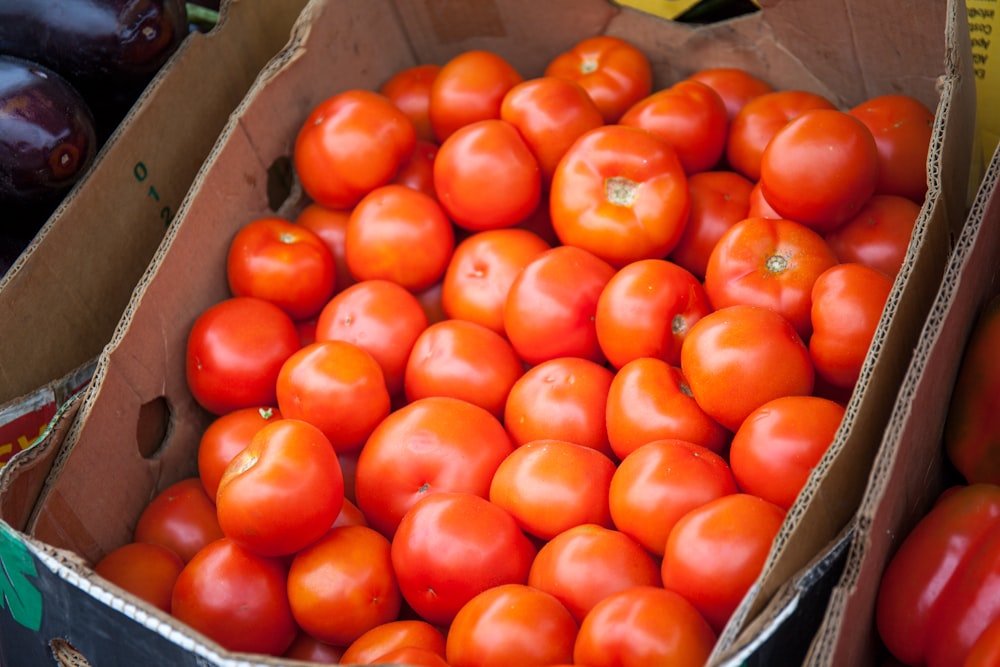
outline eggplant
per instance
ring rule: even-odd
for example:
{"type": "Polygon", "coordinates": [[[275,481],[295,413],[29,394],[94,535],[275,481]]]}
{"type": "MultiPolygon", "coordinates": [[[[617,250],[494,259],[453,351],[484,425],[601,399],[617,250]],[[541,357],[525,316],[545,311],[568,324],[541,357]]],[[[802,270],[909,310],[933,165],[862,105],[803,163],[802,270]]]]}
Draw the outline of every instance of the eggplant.
{"type": "Polygon", "coordinates": [[[98,146],[93,116],[85,101],[69,82],[53,70],[36,63],[6,55],[0,55],[0,210],[2,214],[2,233],[29,232],[37,229],[65,193],[79,178],[93,161],[98,146]]]}
{"type": "Polygon", "coordinates": [[[183,0],[0,0],[0,52],[36,62],[60,73],[81,93],[95,115],[102,139],[116,127],[149,82],[177,48],[188,32],[187,12],[183,0]]]}

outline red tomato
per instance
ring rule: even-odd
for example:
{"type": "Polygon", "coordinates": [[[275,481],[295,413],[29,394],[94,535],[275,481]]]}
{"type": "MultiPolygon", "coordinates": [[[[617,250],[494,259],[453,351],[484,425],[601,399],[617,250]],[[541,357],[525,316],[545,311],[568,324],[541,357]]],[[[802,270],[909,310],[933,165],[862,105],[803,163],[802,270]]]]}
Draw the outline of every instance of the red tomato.
{"type": "Polygon", "coordinates": [[[672,262],[661,259],[646,259],[633,262],[619,269],[604,287],[599,298],[594,320],[598,342],[604,355],[612,366],[620,368],[632,360],[643,357],[660,358],[674,365],[679,364],[682,343],[692,325],[712,310],[706,292],[697,277],[687,270],[672,262]]]}
{"type": "Polygon", "coordinates": [[[705,275],[705,291],[714,309],[741,304],[755,305],[770,308],[787,318],[803,340],[808,340],[812,329],[810,316],[812,287],[819,275],[837,263],[837,257],[821,235],[804,225],[788,219],[748,218],[733,225],[721,237],[710,255],[705,275]]]}
{"type": "Polygon", "coordinates": [[[459,492],[439,492],[424,495],[404,515],[392,540],[391,557],[404,599],[419,616],[433,624],[448,625],[467,602],[483,591],[502,584],[526,583],[535,548],[508,512],[478,495],[459,492]]]}
{"type": "Polygon", "coordinates": [[[335,262],[335,291],[341,291],[355,282],[355,277],[351,274],[346,262],[345,249],[346,230],[350,215],[350,209],[330,209],[315,203],[310,203],[303,208],[295,219],[295,223],[310,230],[322,239],[333,255],[335,262]]]}
{"type": "Polygon", "coordinates": [[[405,512],[423,496],[443,491],[466,492],[488,497],[490,483],[498,466],[514,448],[499,420],[486,410],[462,400],[448,397],[429,397],[414,401],[392,413],[377,426],[361,451],[357,462],[356,483],[357,503],[372,527],[391,538],[405,512]]]}
{"type": "Polygon", "coordinates": [[[688,186],[690,194],[690,213],[681,238],[667,258],[689,271],[701,280],[704,276],[710,253],[724,232],[737,222],[749,217],[750,195],[754,184],[737,172],[720,170],[695,173],[688,176],[688,186]]]}
{"type": "Polygon", "coordinates": [[[378,662],[382,664],[394,664],[407,665],[413,667],[449,667],[449,664],[437,653],[433,651],[419,647],[410,646],[406,646],[391,650],[379,657],[378,662]]]}
{"type": "Polygon", "coordinates": [[[748,217],[779,218],[783,218],[770,205],[764,197],[759,180],[754,185],[750,193],[749,204],[748,217]]]}
{"type": "Polygon", "coordinates": [[[509,390],[524,372],[523,364],[510,344],[504,337],[490,329],[474,322],[454,319],[448,319],[431,325],[420,334],[413,346],[406,366],[404,386],[407,399],[411,401],[431,396],[448,396],[465,400],[487,410],[498,418],[502,417],[509,390]]]}
{"type": "Polygon", "coordinates": [[[170,485],[161,491],[148,503],[140,514],[133,532],[133,541],[153,543],[164,547],[177,554],[185,564],[205,545],[224,536],[217,519],[214,499],[208,496],[198,477],[184,478],[170,485]]]}
{"type": "Polygon", "coordinates": [[[506,667],[512,665],[550,665],[572,661],[578,624],[565,606],[552,595],[523,584],[512,583],[498,586],[483,591],[470,600],[459,610],[450,626],[447,637],[446,654],[448,664],[454,667],[506,667]]]}
{"type": "Polygon", "coordinates": [[[865,264],[894,278],[903,264],[921,206],[902,196],[876,194],[869,199],[855,216],[835,229],[825,234],[825,239],[837,256],[840,262],[854,262],[865,264]]]}
{"type": "Polygon", "coordinates": [[[354,526],[367,526],[367,519],[358,507],[352,501],[345,497],[341,510],[331,527],[354,526]]]}
{"type": "Polygon", "coordinates": [[[605,123],[615,123],[630,106],[652,93],[652,66],[645,54],[631,43],[621,38],[608,35],[599,35],[582,39],[570,49],[555,56],[547,65],[544,75],[565,78],[576,82],[583,87],[601,112],[605,123]]]}
{"type": "Polygon", "coordinates": [[[843,419],[845,408],[832,400],[815,396],[785,396],[766,403],[748,416],[734,435],[729,452],[729,459],[733,474],[742,491],[765,499],[787,510],[792,506],[811,474],[833,441],[843,419]]]}
{"type": "Polygon", "coordinates": [[[404,185],[390,184],[373,189],[362,198],[353,209],[349,219],[345,240],[345,256],[349,270],[359,280],[383,279],[393,281],[411,291],[418,292],[428,288],[441,278],[453,251],[455,242],[453,226],[441,206],[429,195],[404,185]]]}
{"type": "Polygon", "coordinates": [[[296,137],[293,153],[294,166],[303,189],[312,201],[330,208],[351,208],[369,191],[390,181],[403,161],[411,155],[417,139],[414,127],[408,116],[386,97],[375,92],[362,89],[351,89],[332,96],[321,102],[309,113],[296,137]]]}
{"type": "Polygon", "coordinates": [[[725,67],[701,69],[689,75],[688,79],[700,82],[712,88],[722,99],[727,112],[727,119],[731,122],[738,112],[749,100],[767,93],[774,92],[774,88],[767,82],[741,68],[725,67]]]}
{"type": "Polygon", "coordinates": [[[391,650],[406,647],[416,647],[429,650],[443,657],[446,649],[445,637],[438,628],[425,621],[417,619],[399,619],[376,626],[364,633],[348,646],[342,656],[342,664],[372,664],[391,650]]]}
{"type": "Polygon", "coordinates": [[[426,312],[415,295],[396,283],[384,280],[366,280],[355,284],[334,296],[322,310],[317,321],[316,341],[339,340],[354,344],[368,352],[381,366],[390,396],[396,396],[402,391],[406,364],[413,345],[419,335],[429,324],[426,312]]]}
{"type": "Polygon", "coordinates": [[[760,180],[761,161],[764,150],[777,130],[804,112],[811,109],[836,109],[835,105],[823,96],[800,90],[777,90],[756,96],[747,101],[731,121],[727,143],[726,156],[729,166],[753,182],[760,180]]]}
{"type": "Polygon", "coordinates": [[[334,522],[343,504],[343,477],[336,454],[328,440],[318,428],[300,420],[284,418],[270,423],[258,431],[246,448],[231,461],[220,480],[216,505],[219,523],[228,539],[248,550],[264,556],[276,556],[292,554],[322,536],[334,522]]]}
{"type": "Polygon", "coordinates": [[[576,356],[594,361],[604,361],[597,338],[594,321],[599,295],[616,271],[612,266],[588,251],[571,245],[554,247],[539,254],[529,261],[515,277],[509,288],[503,314],[504,329],[514,349],[527,364],[535,364],[562,356],[576,356]]]}
{"type": "Polygon", "coordinates": [[[520,270],[539,254],[550,248],[549,244],[535,233],[524,229],[506,228],[475,233],[462,240],[456,247],[445,273],[442,290],[442,305],[446,314],[452,318],[469,320],[485,326],[499,334],[505,335],[503,318],[505,305],[510,288],[520,270]]]}
{"type": "Polygon", "coordinates": [[[415,294],[428,319],[428,324],[434,324],[442,321],[448,319],[443,307],[443,281],[439,281],[430,287],[415,294]]]}
{"type": "Polygon", "coordinates": [[[462,127],[482,120],[499,119],[502,100],[508,91],[523,80],[522,75],[503,57],[495,53],[483,50],[470,50],[459,53],[443,65],[431,86],[428,113],[437,142],[442,142],[462,127]]]}
{"type": "Polygon", "coordinates": [[[527,584],[552,594],[568,608],[578,622],[582,621],[589,611],[601,600],[612,594],[637,585],[660,586],[659,568],[653,557],[631,538],[619,531],[592,524],[585,524],[568,529],[543,544],[532,562],[527,584]]]}
{"type": "Polygon", "coordinates": [[[340,660],[343,653],[343,648],[324,643],[300,631],[293,642],[282,656],[283,658],[323,664],[341,664],[340,660]]]}
{"type": "Polygon", "coordinates": [[[649,131],[621,125],[607,125],[589,131],[580,137],[567,151],[555,170],[549,196],[550,213],[554,230],[564,244],[577,246],[618,267],[639,259],[664,257],[672,251],[679,241],[686,225],[690,204],[686,175],[676,152],[664,139],[649,131]]]}
{"type": "Polygon", "coordinates": [[[228,282],[232,295],[239,297],[247,296],[261,298],[274,303],[296,320],[312,317],[318,313],[335,291],[336,267],[335,259],[325,242],[316,234],[307,228],[283,219],[270,217],[255,219],[239,228],[229,246],[226,265],[228,282]]]}
{"type": "Polygon", "coordinates": [[[530,368],[511,387],[504,410],[503,422],[512,442],[518,447],[534,440],[549,439],[564,440],[593,449],[611,455],[605,416],[605,408],[613,375],[607,368],[589,360],[577,357],[557,357],[530,368]]]}
{"type": "Polygon", "coordinates": [[[390,398],[380,365],[368,352],[354,344],[337,340],[325,340],[308,345],[291,356],[282,367],[277,380],[277,395],[278,407],[284,417],[305,421],[318,428],[329,441],[337,454],[359,450],[371,432],[390,411],[390,398]]]}
{"type": "Polygon", "coordinates": [[[867,200],[874,194],[879,172],[877,147],[869,129],[854,116],[838,110],[814,109],[803,113],[777,130],[761,156],[760,182],[763,195],[777,213],[784,217],[798,221],[822,233],[828,232],[855,216],[867,200]]]}
{"type": "Polygon", "coordinates": [[[673,667],[697,667],[706,663],[716,643],[716,634],[695,607],[677,593],[654,586],[637,586],[613,594],[597,603],[581,624],[574,649],[574,664],[596,667],[615,667],[619,665],[669,665],[673,667]]]}
{"type": "Polygon", "coordinates": [[[719,309],[701,319],[692,329],[682,348],[681,367],[695,399],[705,412],[731,431],[735,431],[751,412],[771,399],[787,395],[807,395],[812,393],[815,375],[809,351],[788,320],[774,311],[760,306],[738,305],[719,309]]]}
{"type": "Polygon", "coordinates": [[[172,592],[176,580],[185,564],[181,557],[170,549],[159,544],[144,542],[130,542],[110,551],[94,565],[94,572],[98,575],[166,613],[170,613],[172,592]]]}
{"type": "Polygon", "coordinates": [[[963,667],[990,667],[1000,664],[1000,616],[996,617],[979,635],[966,655],[963,667]]]}
{"type": "Polygon", "coordinates": [[[541,173],[537,160],[515,126],[498,118],[478,121],[457,129],[441,144],[433,165],[434,187],[442,207],[456,224],[468,230],[477,231],[509,227],[527,218],[537,207],[541,199],[541,173]]]}
{"type": "Polygon", "coordinates": [[[620,463],[612,478],[609,490],[609,504],[615,527],[636,541],[654,555],[662,556],[671,529],[687,512],[719,497],[737,492],[736,482],[728,464],[720,455],[699,445],[676,439],[661,439],[647,443],[628,454],[620,463]]]}
{"type": "Polygon", "coordinates": [[[587,131],[602,125],[604,121],[601,112],[583,87],[572,80],[548,76],[524,81],[511,88],[504,97],[501,107],[500,118],[515,126],[538,161],[544,190],[549,187],[556,165],[575,140],[587,131]]]}
{"type": "Polygon", "coordinates": [[[849,113],[866,125],[873,135],[878,151],[878,180],[875,193],[903,196],[921,204],[927,192],[927,158],[933,131],[934,113],[921,102],[909,95],[887,94],[871,98],[852,108],[849,113]]]}
{"type": "Polygon", "coordinates": [[[298,628],[292,615],[286,592],[287,568],[281,559],[260,556],[244,549],[228,539],[222,538],[206,546],[187,564],[178,577],[173,590],[171,606],[173,617],[232,651],[281,656],[297,637],[298,628]]]}
{"type": "Polygon", "coordinates": [[[682,80],[667,88],[657,91],[637,102],[620,117],[619,124],[647,129],[662,137],[673,147],[685,171],[688,175],[712,169],[718,165],[725,151],[728,129],[728,119],[724,101],[709,85],[693,80],[682,80]]]}
{"type": "Polygon", "coordinates": [[[830,383],[838,387],[851,388],[856,384],[893,284],[893,280],[876,269],[857,263],[843,263],[830,268],[817,278],[812,293],[812,314],[813,334],[809,341],[809,351],[817,373],[830,383]]]}
{"type": "Polygon", "coordinates": [[[257,431],[271,421],[282,418],[280,412],[275,406],[243,408],[215,418],[202,433],[198,448],[198,469],[201,482],[208,496],[214,504],[219,481],[227,465],[249,442],[257,431]]]}
{"type": "Polygon", "coordinates": [[[300,348],[299,335],[293,320],[280,308],[269,302],[252,297],[234,297],[210,306],[197,317],[189,333],[186,345],[186,382],[195,400],[210,413],[221,415],[241,408],[276,404],[276,380],[281,367],[287,358],[300,348]]]}
{"type": "Polygon", "coordinates": [[[695,508],[679,519],[669,534],[661,567],[664,588],[678,592],[701,612],[715,632],[721,632],[737,607],[760,574],[785,515],[785,511],[772,503],[747,493],[725,495],[695,508]]]}
{"type": "Polygon", "coordinates": [[[389,541],[375,530],[362,526],[344,526],[331,529],[317,540],[296,553],[289,568],[287,586],[289,602],[296,621],[303,630],[322,641],[341,646],[348,646],[365,632],[376,626],[396,619],[403,602],[391,563],[389,541]]]}
{"type": "Polygon", "coordinates": [[[401,164],[391,182],[417,190],[436,200],[437,196],[433,180],[433,167],[439,147],[436,143],[420,139],[417,142],[413,152],[409,158],[401,164]]]}
{"type": "Polygon", "coordinates": [[[497,469],[491,482],[489,500],[508,511],[523,530],[541,539],[549,539],[574,526],[588,523],[612,527],[608,493],[616,465],[608,456],[592,448],[561,440],[544,439],[525,443],[507,456],[497,469]]]}
{"type": "Polygon", "coordinates": [[[426,63],[403,68],[397,71],[379,87],[378,91],[396,105],[413,123],[418,139],[429,141],[436,141],[429,117],[430,92],[441,65],[426,63]]]}
{"type": "Polygon", "coordinates": [[[616,456],[622,459],[639,447],[654,440],[667,439],[679,439],[703,446],[717,453],[723,452],[729,441],[730,433],[699,406],[681,369],[662,360],[650,357],[636,359],[623,366],[615,375],[609,388],[605,412],[609,443],[616,456]]]}

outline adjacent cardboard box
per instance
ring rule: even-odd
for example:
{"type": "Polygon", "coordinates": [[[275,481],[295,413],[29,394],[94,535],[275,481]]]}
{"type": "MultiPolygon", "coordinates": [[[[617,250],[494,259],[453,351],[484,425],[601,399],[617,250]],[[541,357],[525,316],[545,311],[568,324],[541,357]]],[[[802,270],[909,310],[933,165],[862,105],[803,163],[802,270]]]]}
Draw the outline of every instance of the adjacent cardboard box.
{"type": "MultiPolygon", "coordinates": [[[[43,446],[59,451],[38,503],[22,525],[16,507],[0,506],[3,547],[34,565],[22,586],[57,575],[66,592],[46,587],[40,596],[41,616],[53,622],[50,627],[17,633],[66,642],[98,664],[114,664],[119,651],[170,664],[250,664],[94,576],[87,565],[130,539],[135,520],[147,502],[163,487],[196,471],[195,454],[200,433],[212,417],[196,406],[185,385],[183,361],[186,334],[200,311],[228,296],[222,259],[235,230],[256,217],[292,212],[301,202],[268,196],[268,171],[288,162],[297,128],[313,106],[335,92],[354,87],[374,88],[402,66],[443,61],[464,50],[483,47],[505,55],[526,77],[541,75],[544,63],[582,38],[603,32],[628,38],[650,55],[659,87],[706,66],[742,66],[780,88],[801,88],[824,94],[844,109],[880,93],[910,92],[936,111],[935,135],[928,161],[929,190],[906,261],[893,290],[860,383],[834,444],[787,519],[761,576],[722,635],[712,664],[724,659],[726,652],[753,639],[745,634],[766,603],[799,572],[815,571],[816,559],[843,549],[846,534],[914,345],[964,218],[975,98],[967,59],[968,31],[954,0],[906,0],[772,1],[759,13],[712,26],[695,27],[673,23],[601,0],[509,0],[475,5],[439,0],[424,3],[311,0],[288,48],[263,72],[224,131],[130,303],[63,438],[53,437],[43,446]],[[57,624],[67,602],[81,591],[102,602],[84,622],[57,624]],[[127,632],[129,647],[119,648],[127,632]]],[[[0,504],[4,488],[34,474],[31,464],[16,461],[0,474],[0,504]]],[[[0,614],[0,650],[12,651],[8,628],[19,624],[0,614]]],[[[256,664],[278,664],[258,656],[256,664]]]]}

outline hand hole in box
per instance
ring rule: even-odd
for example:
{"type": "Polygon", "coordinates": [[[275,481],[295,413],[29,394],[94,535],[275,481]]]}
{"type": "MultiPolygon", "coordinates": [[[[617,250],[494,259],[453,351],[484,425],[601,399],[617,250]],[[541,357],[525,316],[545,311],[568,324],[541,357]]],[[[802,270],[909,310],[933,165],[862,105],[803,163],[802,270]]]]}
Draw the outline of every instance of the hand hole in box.
{"type": "Polygon", "coordinates": [[[272,163],[267,172],[267,194],[269,208],[276,213],[292,194],[294,183],[294,170],[291,158],[282,155],[272,163]]]}
{"type": "Polygon", "coordinates": [[[90,667],[91,663],[65,639],[59,638],[54,638],[49,641],[50,649],[52,653],[55,663],[61,667],[90,667]]]}
{"type": "Polygon", "coordinates": [[[170,411],[168,403],[163,396],[146,403],[140,407],[138,422],[136,429],[136,437],[139,453],[146,459],[155,457],[161,449],[165,441],[170,419],[170,411]]]}

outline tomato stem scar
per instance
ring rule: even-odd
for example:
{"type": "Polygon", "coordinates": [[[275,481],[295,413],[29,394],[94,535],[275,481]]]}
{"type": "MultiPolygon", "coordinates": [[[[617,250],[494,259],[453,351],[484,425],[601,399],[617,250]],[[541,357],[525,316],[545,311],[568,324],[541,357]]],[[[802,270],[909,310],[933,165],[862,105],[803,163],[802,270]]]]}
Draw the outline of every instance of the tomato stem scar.
{"type": "Polygon", "coordinates": [[[768,258],[765,266],[770,273],[780,273],[788,268],[788,258],[785,256],[776,254],[769,257],[768,258]]]}
{"type": "Polygon", "coordinates": [[[638,189],[638,184],[627,178],[618,176],[605,179],[606,198],[609,202],[616,205],[627,207],[633,205],[637,197],[638,189]]]}

